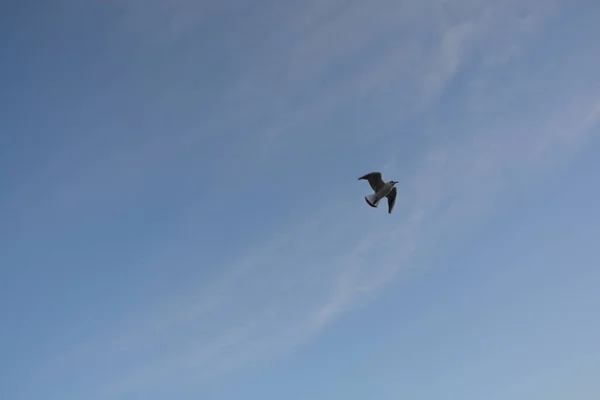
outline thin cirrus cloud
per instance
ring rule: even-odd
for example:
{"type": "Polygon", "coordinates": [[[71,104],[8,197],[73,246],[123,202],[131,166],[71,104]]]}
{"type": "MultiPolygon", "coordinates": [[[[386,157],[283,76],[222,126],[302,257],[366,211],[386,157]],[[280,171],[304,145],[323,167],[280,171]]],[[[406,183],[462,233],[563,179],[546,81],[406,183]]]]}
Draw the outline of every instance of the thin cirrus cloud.
{"type": "MultiPolygon", "coordinates": [[[[504,193],[521,188],[523,183],[581,149],[589,137],[597,132],[600,87],[578,85],[577,71],[565,72],[566,62],[532,77],[527,62],[504,84],[494,83],[497,69],[516,58],[528,56],[518,44],[532,38],[557,3],[506,1],[494,4],[464,1],[449,9],[436,2],[390,2],[368,3],[334,1],[312,3],[305,11],[292,14],[279,5],[256,19],[278,22],[285,29],[262,44],[250,65],[216,102],[232,119],[219,127],[223,131],[253,123],[258,133],[245,152],[234,153],[241,162],[230,167],[227,154],[219,163],[223,176],[234,175],[242,167],[258,172],[273,165],[273,154],[317,140],[318,134],[299,135],[308,120],[319,120],[350,102],[384,96],[394,104],[384,111],[397,113],[387,117],[386,134],[347,139],[373,144],[380,140],[397,146],[394,127],[414,117],[422,117],[428,134],[436,140],[419,154],[410,173],[402,173],[393,225],[386,212],[362,212],[361,197],[369,190],[362,182],[349,189],[346,182],[334,182],[318,210],[272,234],[270,239],[221,269],[218,275],[190,290],[128,316],[128,322],[118,323],[47,360],[32,377],[30,387],[42,387],[62,381],[74,382],[77,398],[110,398],[153,386],[217,379],[255,364],[274,360],[315,337],[322,328],[355,306],[363,306],[405,270],[423,249],[430,248],[446,234],[466,234],[483,214],[492,212],[504,193]],[[465,105],[461,115],[473,114],[472,123],[462,123],[435,113],[465,63],[471,66],[471,87],[455,95],[465,105]],[[538,99],[547,79],[562,80],[568,74],[575,81],[555,86],[552,98],[538,99]],[[381,52],[352,58],[383,40],[381,52]],[[508,110],[509,99],[520,95],[519,104],[508,110]],[[354,68],[342,69],[340,62],[355,62],[354,68]],[[539,102],[532,110],[525,107],[534,98],[539,102]],[[486,60],[483,64],[468,64],[475,58],[486,60]],[[506,118],[495,113],[502,105],[506,118]],[[445,135],[454,135],[452,144],[445,135]]],[[[143,32],[152,17],[144,6],[137,6],[127,11],[136,17],[121,25],[143,32]]],[[[180,41],[196,25],[187,18],[177,30],[172,25],[162,33],[180,41]]],[[[392,166],[402,166],[404,161],[387,152],[374,167],[391,174],[392,166]]],[[[148,160],[170,151],[177,155],[185,138],[171,147],[154,146],[141,158],[148,160]]],[[[179,1],[171,10],[175,23],[195,5],[179,1]]],[[[179,257],[193,263],[200,260],[193,248],[184,248],[179,257]]],[[[238,29],[250,31],[254,26],[251,19],[238,29]]],[[[334,144],[343,133],[332,132],[329,139],[334,144]]],[[[74,183],[69,189],[75,193],[82,185],[74,183]]]]}

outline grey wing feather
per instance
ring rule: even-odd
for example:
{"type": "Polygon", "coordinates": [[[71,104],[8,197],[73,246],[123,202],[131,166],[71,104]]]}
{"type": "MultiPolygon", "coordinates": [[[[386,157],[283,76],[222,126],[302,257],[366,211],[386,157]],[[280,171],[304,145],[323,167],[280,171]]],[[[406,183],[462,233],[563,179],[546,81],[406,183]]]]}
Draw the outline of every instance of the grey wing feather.
{"type": "Polygon", "coordinates": [[[391,213],[393,208],[394,207],[397,195],[397,189],[395,186],[386,196],[388,200],[388,213],[392,214],[391,213]]]}
{"type": "Polygon", "coordinates": [[[385,184],[386,183],[382,180],[382,176],[380,172],[372,172],[367,174],[366,174],[359,178],[359,180],[364,179],[366,179],[369,183],[372,189],[376,192],[378,192],[385,184]]]}

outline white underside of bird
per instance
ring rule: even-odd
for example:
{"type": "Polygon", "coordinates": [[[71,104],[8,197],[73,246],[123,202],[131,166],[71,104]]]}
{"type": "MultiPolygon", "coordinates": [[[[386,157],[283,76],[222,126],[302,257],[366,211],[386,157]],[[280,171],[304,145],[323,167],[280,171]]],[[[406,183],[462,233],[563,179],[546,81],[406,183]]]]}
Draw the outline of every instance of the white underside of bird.
{"type": "Polygon", "coordinates": [[[394,188],[395,182],[387,182],[382,189],[375,193],[365,196],[365,199],[368,204],[373,207],[377,208],[379,204],[381,199],[382,199],[394,188]]]}

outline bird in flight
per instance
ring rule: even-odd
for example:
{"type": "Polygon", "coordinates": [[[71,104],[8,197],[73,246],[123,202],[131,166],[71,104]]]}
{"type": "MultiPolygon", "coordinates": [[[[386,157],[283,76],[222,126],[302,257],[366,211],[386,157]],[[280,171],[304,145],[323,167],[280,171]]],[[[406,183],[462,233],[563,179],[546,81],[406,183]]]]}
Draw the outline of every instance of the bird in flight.
{"type": "Polygon", "coordinates": [[[393,207],[394,207],[397,195],[397,188],[394,186],[399,182],[393,180],[386,182],[383,181],[381,172],[371,172],[360,177],[359,180],[367,180],[374,192],[375,193],[365,196],[366,201],[371,207],[376,208],[383,197],[386,197],[388,202],[388,213],[391,214],[393,207]]]}

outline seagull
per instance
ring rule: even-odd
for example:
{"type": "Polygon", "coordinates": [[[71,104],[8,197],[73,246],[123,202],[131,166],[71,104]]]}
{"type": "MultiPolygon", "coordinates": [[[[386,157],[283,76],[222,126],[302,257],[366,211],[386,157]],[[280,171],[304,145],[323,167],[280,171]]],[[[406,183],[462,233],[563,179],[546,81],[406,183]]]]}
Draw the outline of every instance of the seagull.
{"type": "Polygon", "coordinates": [[[376,208],[383,197],[386,197],[388,202],[388,212],[390,215],[395,204],[397,193],[397,189],[395,186],[399,181],[393,181],[384,182],[380,172],[371,172],[360,177],[359,180],[367,180],[375,193],[365,196],[365,200],[371,207],[376,208]]]}

